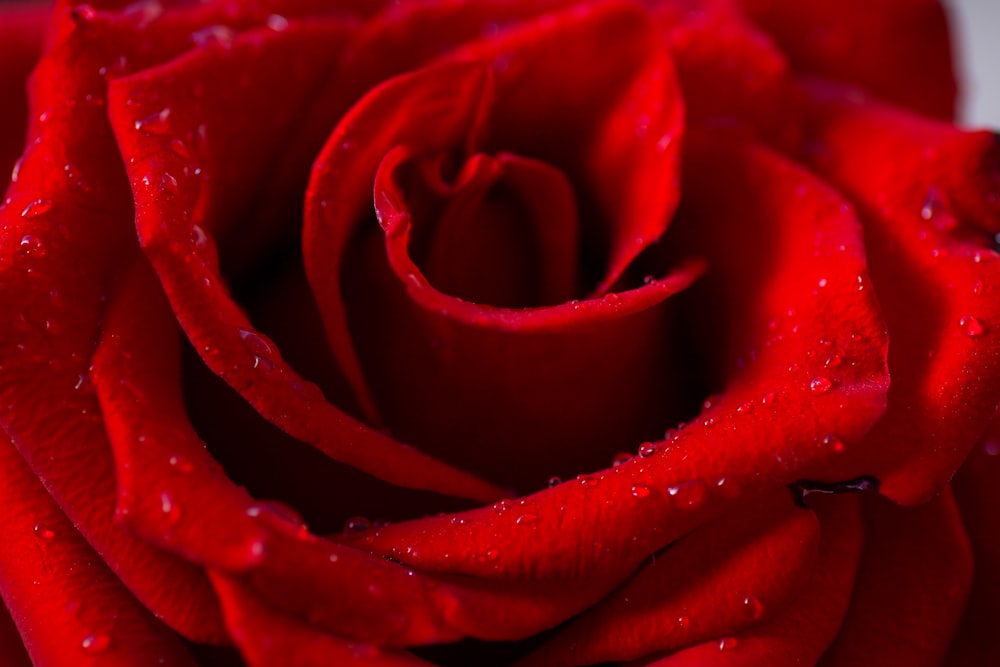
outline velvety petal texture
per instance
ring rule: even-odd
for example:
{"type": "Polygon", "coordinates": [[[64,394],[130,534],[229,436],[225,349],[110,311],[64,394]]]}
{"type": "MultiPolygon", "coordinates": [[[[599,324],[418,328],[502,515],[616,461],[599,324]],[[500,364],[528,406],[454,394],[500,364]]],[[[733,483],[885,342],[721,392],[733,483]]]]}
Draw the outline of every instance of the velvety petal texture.
{"type": "Polygon", "coordinates": [[[956,90],[946,12],[936,0],[795,3],[788,0],[104,0],[81,4],[0,4],[0,168],[12,174],[0,209],[0,642],[0,664],[255,667],[515,665],[987,667],[997,662],[1000,351],[1000,254],[1000,146],[995,133],[952,126],[956,90]]]}

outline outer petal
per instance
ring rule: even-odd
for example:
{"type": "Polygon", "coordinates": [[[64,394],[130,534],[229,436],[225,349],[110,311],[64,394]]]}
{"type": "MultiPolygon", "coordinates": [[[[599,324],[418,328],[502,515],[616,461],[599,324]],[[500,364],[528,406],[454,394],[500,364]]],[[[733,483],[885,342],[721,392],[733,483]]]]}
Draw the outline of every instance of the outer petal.
{"type": "Polygon", "coordinates": [[[0,106],[0,159],[0,183],[6,186],[6,175],[10,173],[23,149],[27,127],[28,112],[26,94],[26,83],[30,72],[37,61],[41,51],[43,30],[50,11],[49,7],[40,3],[24,2],[0,5],[0,98],[3,102],[0,106]]]}
{"type": "Polygon", "coordinates": [[[820,505],[819,512],[821,518],[822,540],[816,565],[810,580],[800,596],[779,615],[763,622],[744,633],[695,646],[662,659],[636,663],[648,667],[796,667],[803,664],[814,664],[836,633],[850,599],[850,591],[858,565],[863,539],[863,532],[856,503],[840,502],[820,505]]]}
{"type": "Polygon", "coordinates": [[[962,611],[972,578],[972,556],[957,508],[949,490],[940,497],[917,508],[900,508],[881,498],[873,498],[865,507],[865,548],[848,611],[836,640],[818,664],[822,667],[855,667],[897,665],[917,667],[935,667],[940,665],[962,611]]]}
{"type": "Polygon", "coordinates": [[[253,591],[241,583],[218,574],[213,574],[213,583],[219,593],[230,633],[251,667],[322,667],[333,665],[348,667],[362,666],[379,667],[428,667],[429,663],[402,652],[383,649],[373,644],[351,643],[327,634],[316,628],[284,614],[259,598],[253,591]]]}
{"type": "MultiPolygon", "coordinates": [[[[6,510],[0,532],[0,592],[16,623],[33,662],[38,667],[103,665],[129,667],[138,664],[194,666],[177,638],[161,623],[139,604],[74,529],[12,446],[5,443],[0,450],[0,503],[6,510]]],[[[6,665],[7,655],[0,654],[6,665]]]]}
{"type": "Polygon", "coordinates": [[[942,119],[953,119],[957,93],[947,21],[944,9],[938,0],[816,0],[807,3],[794,0],[739,0],[750,17],[771,35],[798,71],[860,86],[888,101],[930,116],[942,119]]]}
{"type": "Polygon", "coordinates": [[[887,414],[866,438],[863,446],[870,473],[882,478],[882,492],[898,502],[913,503],[925,500],[944,486],[990,423],[1000,398],[1000,302],[995,297],[1000,278],[1000,257],[993,250],[993,235],[1000,230],[1000,151],[995,134],[984,132],[966,132],[816,85],[810,89],[810,163],[856,203],[866,227],[866,242],[875,290],[880,298],[892,340],[889,362],[893,378],[887,414]]]}
{"type": "MultiPolygon", "coordinates": [[[[636,575],[605,600],[566,626],[559,634],[518,664],[522,667],[536,666],[583,665],[640,658],[651,654],[678,649],[727,635],[741,633],[754,624],[779,614],[798,596],[810,577],[815,564],[819,542],[819,528],[813,514],[795,506],[784,490],[780,493],[715,520],[655,556],[636,575]]],[[[639,486],[632,495],[646,493],[639,486]]]]}

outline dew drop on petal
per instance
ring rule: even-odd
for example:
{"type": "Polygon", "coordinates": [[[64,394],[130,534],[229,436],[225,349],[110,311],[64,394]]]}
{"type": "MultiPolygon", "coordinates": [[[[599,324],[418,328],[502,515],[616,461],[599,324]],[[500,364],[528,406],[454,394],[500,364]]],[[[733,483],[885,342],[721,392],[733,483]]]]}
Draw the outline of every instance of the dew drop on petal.
{"type": "Polygon", "coordinates": [[[695,509],[703,504],[706,499],[707,493],[704,483],[699,480],[692,480],[667,487],[667,492],[675,506],[684,509],[695,509]]]}
{"type": "Polygon", "coordinates": [[[81,647],[85,652],[92,653],[100,653],[106,650],[110,645],[111,640],[109,635],[102,633],[92,633],[85,636],[81,642],[81,647]]]}
{"type": "Polygon", "coordinates": [[[737,406],[736,411],[739,414],[745,414],[751,412],[753,408],[753,402],[744,402],[737,406]]]}
{"type": "Polygon", "coordinates": [[[725,651],[732,650],[736,648],[738,644],[738,640],[734,637],[728,637],[720,640],[719,645],[719,651],[725,651]]]}
{"type": "Polygon", "coordinates": [[[812,379],[809,384],[809,389],[814,394],[821,395],[830,391],[833,387],[833,383],[828,377],[818,376],[812,379]]]}
{"type": "Polygon", "coordinates": [[[45,248],[40,238],[34,235],[29,234],[23,236],[20,241],[18,250],[20,254],[41,257],[46,254],[45,248]]]}
{"type": "Polygon", "coordinates": [[[11,182],[17,182],[19,175],[21,169],[23,165],[23,156],[15,162],[11,174],[11,182]]]}
{"type": "Polygon", "coordinates": [[[775,392],[772,391],[765,393],[761,399],[762,404],[767,405],[773,405],[777,397],[775,392]]]}
{"type": "Polygon", "coordinates": [[[41,540],[48,541],[54,538],[55,534],[52,530],[40,524],[36,524],[33,529],[36,536],[41,540]]]}
{"type": "Polygon", "coordinates": [[[969,315],[964,315],[959,320],[959,325],[962,329],[964,334],[970,338],[977,337],[984,335],[986,331],[984,326],[976,317],[969,315]]]}
{"type": "Polygon", "coordinates": [[[160,111],[140,119],[134,121],[134,126],[136,130],[142,131],[148,134],[160,135],[169,131],[169,118],[171,114],[170,108],[165,108],[160,111]]]}
{"type": "Polygon", "coordinates": [[[646,498],[650,496],[651,492],[650,488],[648,486],[640,484],[636,484],[631,487],[631,493],[633,497],[640,499],[646,498]]]}
{"type": "Polygon", "coordinates": [[[371,522],[367,518],[360,516],[355,516],[346,520],[344,525],[343,532],[346,534],[355,534],[367,531],[371,528],[371,522]]]}
{"type": "Polygon", "coordinates": [[[171,455],[168,460],[169,465],[174,469],[180,472],[184,472],[184,473],[192,471],[194,467],[189,461],[177,455],[171,455]]]}
{"type": "Polygon", "coordinates": [[[638,449],[638,455],[643,458],[648,458],[652,456],[656,453],[656,446],[651,442],[644,442],[638,449]]]}
{"type": "Polygon", "coordinates": [[[560,477],[556,476],[551,476],[547,482],[547,486],[550,488],[560,485],[564,481],[560,477]]]}
{"type": "Polygon", "coordinates": [[[166,517],[169,524],[173,524],[180,520],[181,516],[181,512],[180,508],[168,492],[162,492],[160,495],[160,510],[166,517]]]}
{"type": "Polygon", "coordinates": [[[52,200],[46,199],[36,199],[27,204],[21,213],[21,218],[30,219],[40,216],[50,211],[53,206],[52,200]]]}
{"type": "Polygon", "coordinates": [[[760,619],[764,613],[764,606],[757,597],[751,594],[743,596],[742,603],[743,608],[748,618],[755,620],[760,619]]]}
{"type": "Polygon", "coordinates": [[[828,449],[836,453],[844,452],[845,448],[845,444],[836,434],[827,434],[822,441],[823,445],[828,449]]]}
{"type": "Polygon", "coordinates": [[[628,462],[632,457],[631,453],[626,452],[622,452],[614,456],[612,460],[612,466],[616,467],[628,462]]]}
{"type": "Polygon", "coordinates": [[[515,521],[516,524],[521,525],[530,524],[535,522],[538,518],[536,514],[530,513],[526,513],[518,516],[515,521]]]}
{"type": "Polygon", "coordinates": [[[972,290],[973,295],[978,296],[982,294],[983,288],[983,282],[980,280],[976,280],[973,285],[972,290]]]}

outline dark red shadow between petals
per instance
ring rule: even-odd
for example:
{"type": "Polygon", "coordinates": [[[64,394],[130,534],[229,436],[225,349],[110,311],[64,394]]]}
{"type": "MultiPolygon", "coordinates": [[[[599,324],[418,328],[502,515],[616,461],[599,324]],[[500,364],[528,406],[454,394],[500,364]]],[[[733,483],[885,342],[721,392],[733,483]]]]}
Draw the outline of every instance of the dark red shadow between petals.
{"type": "Polygon", "coordinates": [[[972,579],[972,555],[957,507],[949,489],[942,496],[916,508],[901,508],[880,497],[867,498],[864,505],[865,525],[865,546],[847,613],[836,639],[817,665],[821,667],[855,667],[901,665],[912,667],[939,667],[963,610],[972,579]]]}

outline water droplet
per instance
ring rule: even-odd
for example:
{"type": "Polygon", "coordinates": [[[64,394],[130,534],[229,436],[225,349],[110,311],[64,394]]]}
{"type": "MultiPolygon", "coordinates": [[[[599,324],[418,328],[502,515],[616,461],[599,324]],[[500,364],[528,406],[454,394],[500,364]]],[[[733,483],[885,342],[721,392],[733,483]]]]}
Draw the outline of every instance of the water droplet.
{"type": "Polygon", "coordinates": [[[21,169],[23,165],[23,156],[17,160],[14,165],[11,174],[11,182],[17,182],[19,175],[21,169]]]}
{"type": "Polygon", "coordinates": [[[974,282],[972,289],[972,293],[977,296],[981,295],[983,290],[983,283],[980,279],[974,282]]]}
{"type": "Polygon", "coordinates": [[[685,616],[680,616],[677,620],[678,625],[683,629],[689,628],[691,622],[689,617],[685,616]]]}
{"type": "Polygon", "coordinates": [[[209,237],[202,227],[196,224],[193,224],[191,230],[191,238],[193,242],[198,250],[206,250],[210,245],[210,241],[209,237]]]}
{"type": "Polygon", "coordinates": [[[817,284],[820,288],[826,287],[828,284],[828,279],[826,278],[820,278],[817,284]]]}
{"type": "Polygon", "coordinates": [[[579,476],[578,479],[581,485],[585,488],[593,488],[599,485],[600,481],[600,478],[593,476],[579,476]]]}
{"type": "Polygon", "coordinates": [[[710,396],[704,400],[702,406],[703,410],[709,410],[720,400],[721,396],[717,394],[710,396]]]}
{"type": "Polygon", "coordinates": [[[81,642],[81,647],[85,652],[92,653],[99,653],[105,651],[110,645],[111,640],[109,635],[102,633],[93,633],[85,636],[81,642]]]}
{"type": "Polygon", "coordinates": [[[736,648],[739,642],[735,637],[728,637],[720,640],[719,645],[719,651],[725,651],[732,650],[736,648]]]}
{"type": "Polygon", "coordinates": [[[192,471],[194,467],[193,464],[184,458],[177,455],[171,455],[168,460],[169,465],[174,469],[180,472],[186,473],[192,471]]]}
{"type": "Polygon", "coordinates": [[[706,428],[712,428],[718,423],[715,417],[708,417],[703,420],[702,424],[706,428]]]}
{"type": "Polygon", "coordinates": [[[172,151],[179,156],[186,159],[193,159],[194,155],[186,144],[180,139],[175,138],[171,142],[170,146],[172,151]]]}
{"type": "Polygon", "coordinates": [[[266,23],[267,27],[277,32],[281,32],[287,30],[289,26],[289,21],[283,16],[277,14],[273,14],[267,17],[266,23]]]}
{"type": "Polygon", "coordinates": [[[48,541],[54,538],[55,534],[51,529],[47,528],[40,524],[36,524],[33,529],[34,532],[37,537],[45,541],[48,541]]]}
{"type": "Polygon", "coordinates": [[[519,525],[534,523],[538,518],[537,514],[530,513],[526,513],[521,515],[516,518],[515,523],[519,525]]]}
{"type": "Polygon", "coordinates": [[[165,108],[160,111],[140,119],[134,121],[134,126],[136,130],[142,131],[148,134],[160,135],[169,131],[169,118],[171,114],[170,108],[165,108]]]}
{"type": "Polygon", "coordinates": [[[762,404],[767,405],[773,405],[777,397],[775,392],[772,391],[765,393],[761,400],[762,404]]]}
{"type": "Polygon", "coordinates": [[[38,257],[43,257],[46,253],[45,248],[40,238],[34,235],[29,234],[22,237],[19,244],[19,253],[23,255],[30,255],[38,257]]]}
{"type": "Polygon", "coordinates": [[[53,206],[53,201],[48,199],[36,199],[26,205],[21,214],[22,218],[29,219],[40,216],[50,211],[53,206]]]}
{"type": "Polygon", "coordinates": [[[213,25],[191,33],[190,38],[195,45],[201,47],[205,47],[216,44],[224,48],[231,48],[235,38],[235,34],[233,30],[223,25],[213,25]]]}
{"type": "Polygon", "coordinates": [[[612,460],[612,466],[615,467],[619,466],[629,461],[632,457],[631,453],[625,452],[617,453],[612,460]]]}
{"type": "Polygon", "coordinates": [[[656,453],[656,445],[651,442],[644,442],[638,449],[638,455],[643,458],[648,458],[652,456],[656,453]]]}
{"type": "Polygon", "coordinates": [[[346,534],[356,534],[368,531],[371,527],[371,523],[367,518],[360,516],[355,516],[346,520],[343,531],[346,534]]]}
{"type": "Polygon", "coordinates": [[[161,191],[169,192],[175,195],[179,194],[179,187],[177,179],[172,175],[167,172],[163,172],[161,176],[160,187],[161,191]]]}
{"type": "Polygon", "coordinates": [[[246,329],[238,329],[239,335],[247,349],[254,357],[253,369],[261,368],[265,371],[273,371],[275,366],[273,361],[270,357],[273,351],[270,345],[263,336],[252,330],[246,329]]]}
{"type": "Polygon", "coordinates": [[[817,376],[812,379],[809,384],[809,389],[813,394],[820,395],[827,393],[832,389],[833,383],[830,379],[822,376],[817,376]]]}
{"type": "Polygon", "coordinates": [[[830,450],[837,453],[845,451],[845,445],[841,439],[835,434],[828,434],[823,438],[822,442],[825,447],[830,450]]]}
{"type": "Polygon", "coordinates": [[[692,480],[668,487],[667,492],[675,506],[685,509],[695,509],[704,503],[707,493],[704,483],[699,480],[692,480]]]}
{"type": "Polygon", "coordinates": [[[633,497],[640,499],[646,498],[650,496],[651,492],[650,488],[648,486],[640,484],[631,486],[631,493],[633,497]]]}
{"type": "Polygon", "coordinates": [[[306,534],[308,530],[302,517],[295,509],[281,502],[269,500],[255,502],[246,509],[247,516],[262,520],[267,526],[281,531],[287,534],[297,535],[306,534]]]}
{"type": "Polygon", "coordinates": [[[751,594],[743,596],[742,603],[744,610],[749,618],[755,620],[760,619],[764,613],[764,606],[757,597],[751,594]]]}
{"type": "Polygon", "coordinates": [[[170,524],[176,523],[180,519],[181,513],[180,507],[176,503],[168,492],[162,492],[160,495],[160,507],[161,511],[167,518],[170,524]]]}
{"type": "Polygon", "coordinates": [[[984,335],[986,332],[985,326],[976,318],[970,315],[964,315],[959,320],[959,325],[962,329],[965,335],[969,337],[978,337],[984,335]]]}
{"type": "Polygon", "coordinates": [[[751,412],[753,408],[753,402],[744,402],[737,406],[736,411],[739,414],[745,414],[751,412]]]}
{"type": "Polygon", "coordinates": [[[826,359],[824,363],[824,367],[829,368],[833,368],[839,366],[842,362],[841,356],[837,354],[833,354],[826,359]]]}
{"type": "Polygon", "coordinates": [[[556,476],[551,476],[547,482],[547,486],[550,488],[560,485],[564,481],[560,477],[556,476]]]}
{"type": "Polygon", "coordinates": [[[495,561],[499,558],[500,554],[499,550],[496,548],[489,548],[483,555],[485,560],[490,561],[495,561]]]}

